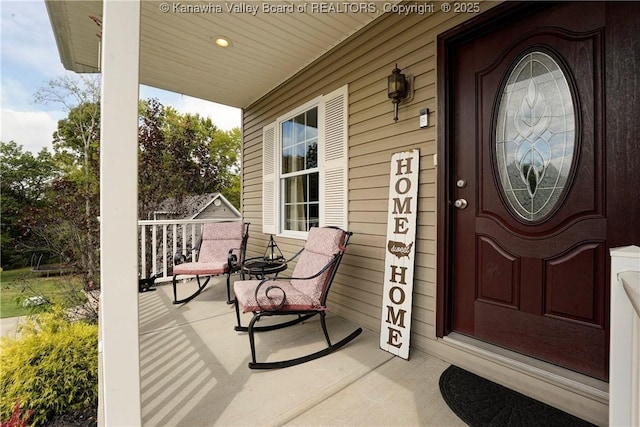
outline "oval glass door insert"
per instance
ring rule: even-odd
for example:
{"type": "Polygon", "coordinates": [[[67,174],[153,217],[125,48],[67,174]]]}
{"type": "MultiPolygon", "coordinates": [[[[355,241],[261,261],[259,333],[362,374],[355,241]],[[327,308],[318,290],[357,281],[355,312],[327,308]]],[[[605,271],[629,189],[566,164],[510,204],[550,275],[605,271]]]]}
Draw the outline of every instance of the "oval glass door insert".
{"type": "Polygon", "coordinates": [[[573,99],[565,74],[555,60],[547,53],[536,51],[525,54],[516,64],[509,75],[500,98],[496,120],[495,152],[501,188],[512,211],[519,218],[528,222],[537,222],[545,218],[558,203],[567,183],[574,158],[575,145],[575,116],[573,99]]]}

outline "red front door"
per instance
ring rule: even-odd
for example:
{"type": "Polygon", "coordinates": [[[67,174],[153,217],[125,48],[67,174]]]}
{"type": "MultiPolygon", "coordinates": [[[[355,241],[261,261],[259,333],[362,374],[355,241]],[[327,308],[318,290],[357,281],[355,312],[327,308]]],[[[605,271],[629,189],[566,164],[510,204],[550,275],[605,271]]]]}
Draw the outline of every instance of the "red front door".
{"type": "MultiPolygon", "coordinates": [[[[572,2],[549,7],[509,21],[457,44],[450,52],[452,115],[448,177],[450,228],[447,237],[452,246],[450,267],[451,299],[448,329],[602,379],[608,376],[608,250],[612,242],[638,239],[638,225],[630,230],[608,225],[613,208],[626,210],[621,215],[637,215],[640,211],[637,198],[621,208],[607,195],[624,191],[616,185],[634,172],[607,167],[607,130],[606,90],[619,91],[605,76],[616,66],[606,64],[606,49],[613,39],[607,32],[611,25],[611,7],[639,9],[628,5],[613,6],[602,3],[572,2]]],[[[638,120],[626,111],[620,111],[620,120],[638,120]]],[[[638,145],[630,155],[638,156],[638,145]]]]}

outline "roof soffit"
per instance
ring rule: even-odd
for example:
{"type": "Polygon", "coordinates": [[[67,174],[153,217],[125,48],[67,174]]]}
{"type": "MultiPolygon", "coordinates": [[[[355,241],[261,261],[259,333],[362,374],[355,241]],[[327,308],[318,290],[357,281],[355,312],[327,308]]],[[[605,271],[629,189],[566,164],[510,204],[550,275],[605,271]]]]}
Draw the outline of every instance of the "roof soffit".
{"type": "MultiPolygon", "coordinates": [[[[141,13],[140,60],[140,83],[159,88],[241,108],[249,105],[280,84],[382,14],[382,6],[378,5],[375,9],[350,12],[347,5],[352,3],[330,3],[335,7],[326,13],[312,12],[312,5],[320,2],[298,1],[233,2],[229,1],[191,1],[177,2],[143,1],[141,13]],[[233,44],[227,48],[219,48],[212,40],[217,36],[226,36],[233,44]],[[274,7],[286,7],[288,11],[265,12],[263,3],[274,7]]],[[[102,12],[102,1],[45,0],[63,64],[68,69],[79,72],[98,72],[101,29],[92,17],[100,23],[102,12]]]]}

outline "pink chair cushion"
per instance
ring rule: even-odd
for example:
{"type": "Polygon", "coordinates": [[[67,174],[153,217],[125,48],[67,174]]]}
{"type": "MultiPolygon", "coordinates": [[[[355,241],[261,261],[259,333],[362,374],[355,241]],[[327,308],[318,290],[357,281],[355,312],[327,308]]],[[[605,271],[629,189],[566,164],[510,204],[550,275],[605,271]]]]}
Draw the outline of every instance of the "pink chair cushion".
{"type": "Polygon", "coordinates": [[[180,264],[174,266],[173,271],[173,275],[213,275],[226,273],[228,270],[228,254],[230,249],[233,249],[240,263],[240,249],[242,242],[245,226],[244,222],[239,221],[235,222],[225,222],[204,224],[202,235],[202,243],[198,255],[197,261],[180,264]]]}
{"type": "MultiPolygon", "coordinates": [[[[266,289],[270,286],[279,286],[286,292],[286,304],[278,311],[311,310],[323,310],[321,298],[329,277],[334,267],[332,266],[317,277],[303,280],[293,279],[289,282],[281,280],[270,281],[264,284],[259,291],[258,298],[263,309],[276,308],[281,301],[282,293],[276,288],[269,293],[274,298],[271,302],[265,295],[266,289]]],[[[345,236],[345,232],[339,229],[323,228],[312,228],[309,233],[305,248],[297,262],[291,277],[309,277],[315,275],[333,259],[335,255],[341,251],[345,236]]],[[[235,281],[234,290],[240,306],[244,312],[261,311],[260,306],[256,303],[255,289],[260,282],[259,280],[235,281]]]]}
{"type": "MultiPolygon", "coordinates": [[[[317,273],[331,261],[333,257],[318,254],[305,251],[301,255],[291,277],[310,277],[317,273]]],[[[334,266],[332,266],[318,276],[313,278],[304,280],[292,279],[290,284],[300,291],[308,295],[316,301],[320,301],[325,285],[334,266]]]]}
{"type": "Polygon", "coordinates": [[[227,262],[229,250],[234,248],[234,253],[239,256],[244,230],[244,223],[240,222],[226,222],[220,223],[205,224],[203,228],[202,243],[198,256],[198,262],[206,263],[215,262],[227,262]]]}
{"type": "MultiPolygon", "coordinates": [[[[310,277],[317,273],[333,259],[335,255],[341,250],[345,235],[344,231],[339,229],[325,228],[312,228],[309,233],[305,248],[300,257],[292,274],[292,277],[310,277]]],[[[320,301],[323,292],[334,266],[332,266],[315,278],[303,280],[292,280],[291,283],[297,289],[313,298],[314,301],[320,301]]]]}
{"type": "Polygon", "coordinates": [[[314,310],[319,310],[323,309],[319,301],[315,300],[308,295],[299,291],[288,282],[275,280],[266,282],[259,290],[258,299],[263,308],[257,304],[255,296],[255,290],[261,280],[247,280],[234,282],[234,290],[236,298],[243,312],[252,312],[273,309],[277,308],[282,299],[282,292],[278,289],[270,290],[269,295],[274,299],[270,300],[266,295],[266,291],[269,286],[277,286],[284,290],[286,294],[286,303],[279,311],[314,310]]]}
{"type": "Polygon", "coordinates": [[[181,264],[174,266],[173,271],[173,275],[208,275],[206,274],[214,275],[221,274],[226,272],[228,267],[225,259],[225,262],[210,262],[206,263],[202,262],[190,262],[181,264]]]}
{"type": "Polygon", "coordinates": [[[232,222],[225,222],[204,224],[203,233],[203,240],[241,240],[243,235],[245,227],[243,221],[234,221],[232,222]]]}
{"type": "Polygon", "coordinates": [[[305,244],[305,252],[311,252],[327,256],[332,257],[340,251],[345,237],[345,232],[340,229],[315,227],[310,229],[307,240],[305,244]]]}

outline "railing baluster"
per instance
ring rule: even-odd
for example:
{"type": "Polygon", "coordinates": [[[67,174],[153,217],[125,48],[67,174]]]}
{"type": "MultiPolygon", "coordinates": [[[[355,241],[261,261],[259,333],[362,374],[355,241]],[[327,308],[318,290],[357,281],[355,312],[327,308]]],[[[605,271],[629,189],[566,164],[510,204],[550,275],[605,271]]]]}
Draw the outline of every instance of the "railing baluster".
{"type": "Polygon", "coordinates": [[[167,275],[167,243],[168,235],[167,231],[168,229],[168,225],[164,223],[163,227],[163,231],[162,252],[162,260],[163,278],[168,276],[167,275]]]}
{"type": "Polygon", "coordinates": [[[141,237],[140,250],[141,254],[140,261],[140,277],[145,278],[147,273],[146,266],[146,225],[141,225],[141,237]]]}
{"type": "Polygon", "coordinates": [[[152,270],[151,274],[153,275],[154,274],[158,271],[157,266],[157,225],[155,224],[153,225],[152,226],[152,270]]]}
{"type": "Polygon", "coordinates": [[[181,228],[182,228],[182,253],[185,254],[186,254],[187,242],[187,236],[186,232],[187,230],[188,224],[183,224],[181,228]]]}
{"type": "Polygon", "coordinates": [[[172,257],[170,261],[173,269],[173,257],[176,253],[177,251],[178,229],[178,225],[173,223],[172,228],[172,251],[171,255],[172,257]]]}
{"type": "Polygon", "coordinates": [[[196,260],[195,256],[196,234],[195,232],[196,224],[191,224],[191,246],[192,250],[191,252],[192,260],[196,260]]]}

